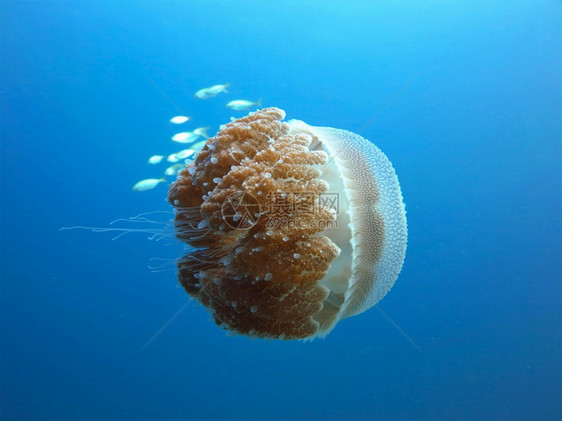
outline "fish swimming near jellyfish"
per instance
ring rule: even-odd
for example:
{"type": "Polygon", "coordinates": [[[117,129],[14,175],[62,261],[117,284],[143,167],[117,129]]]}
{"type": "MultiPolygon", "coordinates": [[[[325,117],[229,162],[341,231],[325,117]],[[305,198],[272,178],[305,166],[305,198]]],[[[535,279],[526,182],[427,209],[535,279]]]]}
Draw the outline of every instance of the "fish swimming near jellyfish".
{"type": "Polygon", "coordinates": [[[219,94],[220,93],[226,93],[229,91],[227,90],[230,85],[230,83],[225,83],[227,84],[220,84],[198,90],[194,95],[196,98],[201,99],[207,99],[215,96],[219,94]]]}
{"type": "Polygon", "coordinates": [[[178,161],[189,157],[195,153],[195,150],[191,149],[185,149],[175,153],[175,157],[178,161]]]}
{"type": "Polygon", "coordinates": [[[171,118],[170,121],[170,123],[175,124],[182,124],[188,121],[189,119],[189,117],[181,115],[180,116],[176,116],[171,118]]]}
{"type": "Polygon", "coordinates": [[[329,127],[315,127],[298,120],[283,121],[286,113],[279,108],[265,108],[223,126],[186,165],[169,188],[168,200],[174,208],[176,237],[188,246],[187,254],[177,261],[178,279],[188,294],[208,309],[217,325],[231,332],[253,337],[276,339],[307,339],[326,336],[340,321],[366,311],[382,299],[392,287],[403,265],[407,241],[406,214],[398,179],[390,161],[375,145],[355,133],[329,127]]]}
{"type": "Polygon", "coordinates": [[[206,135],[206,131],[210,128],[208,127],[202,127],[198,128],[197,127],[194,131],[193,129],[193,133],[200,136],[204,136],[207,137],[206,135]]]}
{"type": "Polygon", "coordinates": [[[185,165],[181,164],[174,164],[166,169],[164,173],[169,176],[173,176],[175,175],[185,168],[185,165]]]}
{"type": "Polygon", "coordinates": [[[182,143],[184,144],[193,143],[200,138],[203,134],[204,133],[200,130],[196,129],[198,131],[188,132],[183,132],[177,133],[171,137],[172,141],[176,142],[177,143],[182,143]]]}
{"type": "Polygon", "coordinates": [[[148,163],[154,165],[160,163],[165,157],[166,156],[160,155],[153,155],[148,159],[148,163]]]}
{"type": "Polygon", "coordinates": [[[138,182],[132,187],[132,190],[137,191],[144,191],[152,189],[158,185],[159,183],[167,181],[163,178],[159,179],[155,179],[149,178],[151,179],[145,179],[138,182]]]}
{"type": "Polygon", "coordinates": [[[194,143],[190,147],[190,149],[192,149],[197,152],[201,150],[205,145],[206,144],[206,140],[205,140],[194,143]]]}
{"type": "Polygon", "coordinates": [[[239,111],[243,111],[248,110],[254,107],[258,107],[262,105],[261,104],[262,99],[257,100],[259,101],[254,102],[246,100],[235,100],[231,101],[226,104],[227,107],[233,110],[239,111]]]}

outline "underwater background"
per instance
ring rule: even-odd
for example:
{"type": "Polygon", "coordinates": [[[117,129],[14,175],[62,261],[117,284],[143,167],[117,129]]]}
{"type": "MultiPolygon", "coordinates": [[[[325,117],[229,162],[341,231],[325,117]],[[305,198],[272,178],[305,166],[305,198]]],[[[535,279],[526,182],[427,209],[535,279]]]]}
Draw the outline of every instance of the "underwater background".
{"type": "MultiPolygon", "coordinates": [[[[562,28],[562,3],[557,1],[221,1],[5,1],[0,2],[1,151],[0,418],[6,420],[408,420],[562,420],[562,28]],[[179,129],[168,122],[180,109],[214,134],[220,125],[245,114],[224,107],[232,99],[260,100],[263,106],[276,106],[312,125],[331,126],[357,132],[376,114],[361,134],[382,149],[397,171],[407,209],[409,240],[403,272],[380,306],[415,342],[415,347],[375,309],[341,322],[327,338],[310,342],[252,340],[220,330],[200,304],[191,302],[177,282],[172,263],[163,272],[148,269],[182,256],[182,245],[172,238],[151,242],[145,233],[132,233],[112,241],[116,233],[58,230],[70,226],[111,227],[110,222],[147,212],[172,210],[165,200],[169,181],[144,192],[130,190],[140,179],[161,177],[166,165],[147,165],[149,156],[181,150],[169,138],[179,129]],[[229,92],[203,101],[193,97],[197,89],[230,82],[229,92]]],[[[168,214],[154,214],[160,222],[172,217],[168,214]]]]}

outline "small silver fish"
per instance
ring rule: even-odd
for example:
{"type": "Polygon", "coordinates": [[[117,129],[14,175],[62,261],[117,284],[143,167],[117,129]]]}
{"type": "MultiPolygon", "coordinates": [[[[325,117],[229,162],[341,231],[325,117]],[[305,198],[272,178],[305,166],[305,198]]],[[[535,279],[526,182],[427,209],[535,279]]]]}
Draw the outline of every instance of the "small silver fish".
{"type": "Polygon", "coordinates": [[[206,130],[210,128],[207,126],[208,127],[203,127],[193,130],[193,133],[202,136],[207,136],[206,134],[206,130]]]}
{"type": "Polygon", "coordinates": [[[171,176],[175,175],[185,168],[185,165],[183,164],[174,164],[166,169],[165,171],[165,175],[171,176]]]}
{"type": "Polygon", "coordinates": [[[254,102],[246,100],[234,100],[229,102],[226,106],[231,109],[233,110],[240,111],[247,110],[255,106],[261,106],[261,102],[262,100],[261,99],[256,102],[254,102]]]}
{"type": "Polygon", "coordinates": [[[191,146],[191,150],[192,148],[195,152],[199,152],[201,150],[202,150],[206,143],[206,140],[202,140],[204,141],[200,141],[192,145],[191,146]]]}
{"type": "Polygon", "coordinates": [[[176,116],[170,119],[170,121],[171,123],[176,124],[182,124],[189,120],[189,117],[185,116],[176,116]]]}
{"type": "Polygon", "coordinates": [[[172,136],[172,141],[179,143],[191,143],[197,140],[201,135],[194,132],[181,132],[172,136]]]}
{"type": "Polygon", "coordinates": [[[194,96],[199,99],[207,99],[213,97],[222,92],[227,93],[227,89],[230,85],[230,83],[227,83],[223,85],[216,85],[206,88],[200,90],[195,93],[194,96]]]}
{"type": "Polygon", "coordinates": [[[146,179],[139,181],[131,188],[135,191],[144,191],[152,189],[161,182],[167,181],[163,178],[159,179],[146,179]]]}
{"type": "Polygon", "coordinates": [[[155,156],[151,156],[148,160],[148,163],[151,164],[157,164],[161,162],[163,160],[164,156],[160,155],[153,155],[155,156]]]}
{"type": "Polygon", "coordinates": [[[192,149],[185,149],[176,153],[175,154],[175,155],[178,160],[185,159],[189,157],[195,153],[196,152],[192,149]]]}

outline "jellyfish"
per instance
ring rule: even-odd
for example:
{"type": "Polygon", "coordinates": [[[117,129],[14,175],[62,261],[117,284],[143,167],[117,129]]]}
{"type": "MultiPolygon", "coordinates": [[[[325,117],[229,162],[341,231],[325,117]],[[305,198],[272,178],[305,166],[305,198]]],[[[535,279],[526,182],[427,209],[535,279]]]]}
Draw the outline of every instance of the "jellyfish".
{"type": "Polygon", "coordinates": [[[283,121],[286,113],[278,108],[264,108],[223,126],[215,137],[209,138],[200,153],[183,169],[169,189],[168,200],[174,208],[176,237],[186,244],[187,253],[177,261],[178,279],[188,294],[208,309],[217,325],[233,333],[252,337],[290,340],[323,337],[330,333],[339,321],[360,314],[378,303],[392,287],[402,267],[406,251],[407,235],[405,208],[397,177],[390,161],[375,145],[355,133],[328,127],[315,127],[298,120],[283,121]]]}

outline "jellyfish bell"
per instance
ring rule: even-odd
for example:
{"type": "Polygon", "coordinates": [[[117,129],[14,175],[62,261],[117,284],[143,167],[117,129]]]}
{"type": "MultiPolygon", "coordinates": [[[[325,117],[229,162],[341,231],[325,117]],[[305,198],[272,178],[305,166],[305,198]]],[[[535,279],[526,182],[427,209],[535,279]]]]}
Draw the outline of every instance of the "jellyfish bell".
{"type": "Polygon", "coordinates": [[[380,301],[393,285],[401,269],[406,250],[407,234],[405,211],[398,179],[390,162],[376,146],[355,133],[327,127],[315,127],[298,120],[283,122],[285,112],[277,108],[266,108],[222,126],[217,135],[207,140],[203,149],[180,173],[169,189],[168,200],[175,209],[176,236],[189,246],[187,254],[178,261],[178,279],[189,295],[208,308],[217,324],[232,332],[254,337],[278,339],[298,339],[322,337],[328,334],[340,320],[362,313],[380,301]]]}

